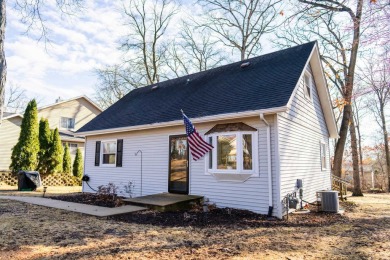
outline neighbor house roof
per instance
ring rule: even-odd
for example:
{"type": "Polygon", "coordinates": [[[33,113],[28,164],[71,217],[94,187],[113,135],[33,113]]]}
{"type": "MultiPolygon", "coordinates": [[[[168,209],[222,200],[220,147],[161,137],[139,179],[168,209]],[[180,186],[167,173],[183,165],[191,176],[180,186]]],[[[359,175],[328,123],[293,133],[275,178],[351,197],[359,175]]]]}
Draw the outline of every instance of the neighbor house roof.
{"type": "Polygon", "coordinates": [[[77,134],[75,134],[75,132],[67,130],[59,130],[59,133],[61,141],[68,142],[85,142],[85,138],[77,136],[77,134]]]}
{"type": "Polygon", "coordinates": [[[38,108],[38,110],[42,110],[53,106],[56,106],[63,103],[69,102],[74,100],[81,99],[81,98],[86,100],[87,101],[97,109],[100,111],[104,111],[98,105],[85,95],[80,95],[82,96],[76,96],[76,97],[64,100],[61,100],[55,103],[44,106],[38,108]]]}
{"type": "Polygon", "coordinates": [[[77,132],[86,134],[101,133],[107,129],[116,132],[133,129],[138,129],[137,126],[154,125],[163,126],[170,122],[175,122],[182,119],[181,108],[187,116],[197,122],[197,118],[206,119],[213,119],[222,114],[227,115],[241,116],[249,111],[255,112],[252,114],[257,116],[259,111],[272,113],[285,111],[292,95],[315,47],[315,41],[305,44],[216,68],[151,85],[133,90],[84,126],[77,132]]]}

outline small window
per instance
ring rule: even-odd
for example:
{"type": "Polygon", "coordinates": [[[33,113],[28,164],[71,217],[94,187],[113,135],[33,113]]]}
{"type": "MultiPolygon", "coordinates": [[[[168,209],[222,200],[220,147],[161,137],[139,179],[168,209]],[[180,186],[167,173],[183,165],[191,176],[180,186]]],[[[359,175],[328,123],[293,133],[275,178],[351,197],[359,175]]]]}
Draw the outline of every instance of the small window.
{"type": "Polygon", "coordinates": [[[306,98],[310,100],[311,100],[312,95],[312,91],[311,76],[309,73],[305,73],[304,78],[304,93],[306,98]]]}
{"type": "Polygon", "coordinates": [[[117,142],[115,141],[103,141],[101,142],[102,150],[102,164],[105,165],[113,165],[113,167],[116,163],[117,144],[117,142]]]}
{"type": "Polygon", "coordinates": [[[75,120],[74,118],[62,117],[61,118],[61,128],[66,129],[74,129],[75,124],[75,120]]]}
{"type": "Polygon", "coordinates": [[[252,135],[250,134],[244,134],[243,137],[242,145],[243,145],[242,149],[243,153],[243,169],[246,170],[252,170],[253,168],[252,163],[253,165],[252,158],[253,160],[252,145],[252,135]]]}
{"type": "MultiPolygon", "coordinates": [[[[212,152],[209,152],[209,169],[212,169],[213,167],[213,159],[212,152]]],[[[213,137],[210,136],[208,139],[209,140],[209,144],[212,145],[213,145],[213,137]]]]}
{"type": "Polygon", "coordinates": [[[327,169],[326,156],[326,144],[322,142],[321,141],[320,147],[321,165],[322,170],[323,170],[327,169]]]}

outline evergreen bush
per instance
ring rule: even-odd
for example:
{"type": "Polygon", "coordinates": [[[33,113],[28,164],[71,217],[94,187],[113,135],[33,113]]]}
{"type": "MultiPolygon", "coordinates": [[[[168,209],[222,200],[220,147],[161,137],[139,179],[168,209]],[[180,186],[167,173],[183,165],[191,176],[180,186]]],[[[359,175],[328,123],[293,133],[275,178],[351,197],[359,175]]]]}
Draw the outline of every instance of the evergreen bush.
{"type": "Polygon", "coordinates": [[[71,158],[70,151],[68,143],[66,143],[65,146],[64,150],[63,165],[63,172],[66,173],[71,174],[71,158]]]}
{"type": "Polygon", "coordinates": [[[81,152],[79,148],[77,148],[76,156],[74,161],[73,168],[73,175],[76,177],[81,178],[83,173],[83,160],[81,152]]]}
{"type": "Polygon", "coordinates": [[[37,105],[35,99],[32,99],[28,104],[23,117],[19,138],[17,143],[14,147],[12,152],[10,169],[14,174],[21,170],[36,170],[38,163],[39,141],[39,135],[38,116],[37,105]]]}
{"type": "Polygon", "coordinates": [[[46,174],[50,173],[51,169],[50,168],[51,157],[50,150],[51,152],[52,139],[51,132],[48,121],[47,119],[41,118],[40,122],[39,123],[39,138],[40,150],[38,154],[38,168],[37,168],[41,175],[42,174],[46,174]]]}
{"type": "Polygon", "coordinates": [[[50,173],[57,172],[62,172],[63,164],[63,149],[59,133],[58,128],[55,128],[52,132],[52,140],[50,152],[50,156],[51,166],[50,173]]]}

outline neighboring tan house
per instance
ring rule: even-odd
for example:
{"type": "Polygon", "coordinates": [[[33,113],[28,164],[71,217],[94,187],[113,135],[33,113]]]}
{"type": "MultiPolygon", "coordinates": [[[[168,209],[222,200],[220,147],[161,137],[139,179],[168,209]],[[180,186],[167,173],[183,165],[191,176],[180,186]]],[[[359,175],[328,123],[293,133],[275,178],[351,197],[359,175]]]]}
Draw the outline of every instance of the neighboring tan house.
{"type": "Polygon", "coordinates": [[[297,190],[297,179],[302,179],[304,200],[311,202],[316,201],[316,191],[331,189],[331,177],[329,157],[329,139],[338,136],[330,98],[321,63],[317,44],[313,42],[163,82],[133,90],[78,131],[86,140],[84,174],[90,177],[88,184],[83,183],[83,192],[91,192],[99,186],[112,183],[123,189],[130,180],[134,184],[133,196],[149,195],[164,192],[189,194],[205,196],[218,206],[244,209],[263,214],[271,214],[280,218],[284,213],[283,200],[286,195],[297,190]],[[205,156],[195,162],[188,151],[187,137],[180,109],[186,113],[202,137],[215,147],[205,156]]]}
{"type": "MultiPolygon", "coordinates": [[[[59,128],[62,144],[69,143],[72,159],[74,158],[77,148],[80,148],[83,153],[85,141],[83,137],[79,137],[73,133],[102,112],[102,110],[95,103],[85,96],[79,96],[74,98],[66,100],[59,100],[55,103],[44,107],[38,108],[38,118],[47,118],[51,129],[59,128]]],[[[20,132],[20,126],[22,121],[23,115],[19,114],[15,114],[5,113],[0,128],[0,170],[8,170],[11,160],[12,149],[18,140],[20,132]]]]}

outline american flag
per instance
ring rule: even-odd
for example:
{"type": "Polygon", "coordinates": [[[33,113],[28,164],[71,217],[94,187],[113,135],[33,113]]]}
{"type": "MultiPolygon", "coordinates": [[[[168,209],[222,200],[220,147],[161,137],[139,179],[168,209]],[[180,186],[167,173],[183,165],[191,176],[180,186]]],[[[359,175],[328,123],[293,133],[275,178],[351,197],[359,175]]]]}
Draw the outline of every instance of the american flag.
{"type": "Polygon", "coordinates": [[[203,140],[203,139],[196,130],[189,119],[188,118],[182,111],[185,126],[186,130],[187,138],[189,145],[190,151],[193,158],[196,161],[202,157],[214,147],[203,140]]]}

